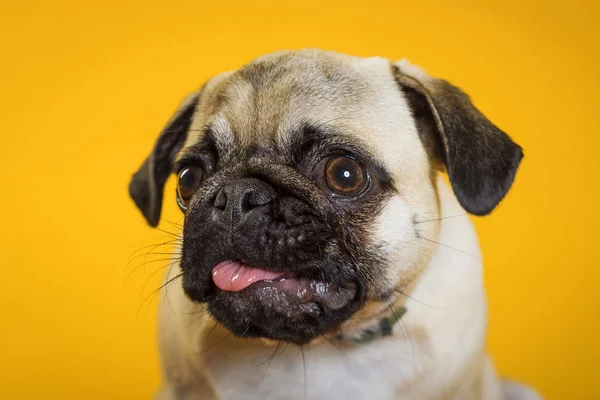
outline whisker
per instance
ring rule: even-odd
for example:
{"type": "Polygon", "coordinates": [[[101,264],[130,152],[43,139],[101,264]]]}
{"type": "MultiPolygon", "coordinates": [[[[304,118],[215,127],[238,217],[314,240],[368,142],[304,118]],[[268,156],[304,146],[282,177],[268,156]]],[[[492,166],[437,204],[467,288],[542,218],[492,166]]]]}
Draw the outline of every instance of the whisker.
{"type": "Polygon", "coordinates": [[[306,400],[307,396],[307,381],[306,364],[305,355],[303,347],[303,345],[301,345],[300,348],[302,356],[303,367],[304,375],[304,400],[306,400]]]}
{"type": "Polygon", "coordinates": [[[158,259],[154,259],[147,261],[145,261],[136,266],[135,267],[130,273],[128,277],[128,278],[134,273],[141,268],[148,264],[152,264],[157,262],[170,261],[174,261],[179,259],[180,257],[175,254],[172,254],[172,257],[162,258],[158,259]]]}
{"type": "Polygon", "coordinates": [[[161,221],[164,221],[168,223],[174,227],[178,229],[180,229],[184,226],[183,225],[166,219],[165,218],[161,218],[161,221]]]}
{"type": "Polygon", "coordinates": [[[459,217],[468,216],[468,213],[464,213],[462,214],[456,215],[443,217],[431,219],[424,220],[418,221],[413,222],[416,224],[417,224],[429,222],[438,221],[455,218],[459,217]]]}
{"type": "Polygon", "coordinates": [[[347,356],[345,352],[341,350],[341,348],[335,344],[332,340],[325,335],[323,334],[320,335],[323,337],[333,346],[342,354],[347,358],[347,356]]]}
{"type": "Polygon", "coordinates": [[[451,249],[475,259],[481,259],[480,257],[473,255],[461,250],[445,244],[431,239],[426,238],[422,236],[418,235],[417,237],[420,239],[426,240],[437,244],[444,247],[451,249]]]}
{"type": "Polygon", "coordinates": [[[174,264],[175,264],[181,260],[181,256],[176,258],[172,258],[159,260],[154,260],[147,262],[150,263],[156,261],[171,261],[171,264],[168,264],[168,263],[163,266],[158,268],[151,274],[150,274],[143,285],[141,290],[143,292],[147,285],[154,276],[165,268],[167,267],[171,267],[172,268],[174,264]]]}
{"type": "Polygon", "coordinates": [[[232,335],[232,332],[227,333],[224,337],[220,339],[215,343],[206,348],[202,349],[201,351],[197,353],[193,353],[188,356],[197,356],[203,354],[207,352],[213,348],[221,343],[232,335]]]}
{"type": "Polygon", "coordinates": [[[158,292],[166,286],[174,281],[179,278],[183,276],[183,272],[168,280],[150,294],[140,305],[136,314],[136,320],[139,316],[139,314],[141,310],[145,303],[147,303],[151,298],[155,297],[158,292]]]}
{"type": "Polygon", "coordinates": [[[172,255],[176,253],[172,252],[156,252],[150,251],[148,252],[143,254],[139,254],[131,259],[128,263],[129,264],[136,259],[141,257],[153,255],[172,255]]]}
{"type": "MultiPolygon", "coordinates": [[[[397,318],[398,314],[397,310],[393,307],[393,305],[389,299],[386,299],[386,302],[388,306],[391,311],[394,318],[397,318]]],[[[406,341],[406,338],[403,334],[404,342],[405,340],[405,344],[408,348],[408,345],[406,341]]],[[[400,319],[401,321],[401,318],[400,319]]]]}
{"type": "Polygon", "coordinates": [[[278,354],[278,352],[282,345],[282,341],[280,340],[279,340],[277,345],[275,348],[275,349],[272,354],[263,361],[257,364],[254,364],[250,366],[257,367],[267,364],[267,368],[270,363],[273,357],[278,354]]]}
{"type": "MultiPolygon", "coordinates": [[[[282,340],[279,340],[277,345],[274,351],[271,355],[266,361],[267,364],[261,375],[258,386],[259,385],[260,386],[264,380],[267,374],[269,368],[273,359],[279,354],[278,352],[282,344],[282,340]]],[[[263,363],[256,365],[257,366],[264,365],[264,361],[263,363]]]]}
{"type": "Polygon", "coordinates": [[[149,227],[172,236],[176,238],[176,240],[182,242],[182,238],[180,234],[174,233],[158,227],[153,227],[146,222],[142,222],[149,227]]]}
{"type": "Polygon", "coordinates": [[[400,290],[395,288],[394,291],[401,295],[411,299],[412,300],[424,306],[434,309],[444,309],[447,307],[442,307],[434,306],[427,304],[407,294],[400,290]]]}
{"type": "Polygon", "coordinates": [[[215,321],[215,323],[211,329],[208,333],[206,337],[206,340],[208,340],[208,339],[212,333],[216,330],[216,328],[218,325],[218,321],[215,321]]]}
{"type": "MultiPolygon", "coordinates": [[[[170,309],[173,314],[174,315],[175,315],[177,319],[180,319],[179,315],[177,314],[171,304],[170,299],[168,295],[168,285],[165,291],[165,298],[170,309]]],[[[166,276],[169,276],[174,266],[178,263],[180,259],[175,261],[174,261],[169,268],[168,272],[167,272],[166,276]]]]}
{"type": "MultiPolygon", "coordinates": [[[[135,251],[129,256],[128,263],[129,265],[129,260],[137,253],[145,249],[152,247],[157,247],[155,248],[165,245],[169,245],[167,244],[173,243],[177,241],[176,239],[174,239],[161,243],[157,244],[153,244],[146,246],[143,247],[135,251]]],[[[152,251],[153,249],[149,250],[152,251]]]]}
{"type": "Polygon", "coordinates": [[[416,358],[414,348],[414,343],[411,336],[409,331],[406,325],[402,319],[400,319],[401,328],[408,338],[411,345],[411,356],[413,367],[413,371],[416,371],[416,358]]]}
{"type": "Polygon", "coordinates": [[[203,314],[206,312],[206,308],[202,305],[200,305],[197,309],[189,312],[186,312],[185,315],[198,315],[203,314]]]}
{"type": "MultiPolygon", "coordinates": [[[[149,254],[147,253],[146,252],[146,257],[144,257],[144,261],[143,266],[144,264],[144,269],[145,271],[145,266],[147,258],[149,254]]],[[[174,251],[173,253],[176,254],[174,253],[179,253],[174,251]]],[[[149,252],[153,250],[155,249],[151,249],[149,252]]]]}
{"type": "Polygon", "coordinates": [[[251,326],[251,323],[249,322],[247,327],[243,333],[241,333],[243,334],[239,336],[244,337],[246,333],[247,333],[251,326]]]}
{"type": "MultiPolygon", "coordinates": [[[[156,262],[169,261],[177,261],[181,258],[180,257],[176,258],[170,257],[171,258],[166,258],[150,260],[151,261],[145,261],[133,268],[131,272],[126,276],[125,281],[123,287],[124,290],[126,286],[128,284],[129,280],[133,274],[141,268],[146,266],[147,264],[151,264],[156,262]]],[[[165,267],[161,267],[156,271],[152,273],[150,277],[154,276],[157,272],[161,270],[165,267]]],[[[168,264],[164,266],[166,267],[168,264]]],[[[175,254],[172,255],[175,256],[175,254]]]]}
{"type": "MultiPolygon", "coordinates": [[[[414,351],[414,345],[411,337],[409,332],[401,318],[399,318],[399,322],[401,323],[400,328],[402,332],[403,339],[405,343],[406,348],[408,349],[408,343],[407,338],[409,339],[411,346],[410,345],[411,353],[411,357],[414,369],[416,369],[414,351]]],[[[394,307],[392,303],[387,299],[386,301],[395,319],[398,315],[398,311],[394,307]]]]}

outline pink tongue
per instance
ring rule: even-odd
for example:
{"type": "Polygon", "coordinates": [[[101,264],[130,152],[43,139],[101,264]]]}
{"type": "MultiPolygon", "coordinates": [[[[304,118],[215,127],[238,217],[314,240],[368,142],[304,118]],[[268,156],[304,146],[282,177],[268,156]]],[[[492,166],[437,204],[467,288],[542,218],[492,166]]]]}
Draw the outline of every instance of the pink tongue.
{"type": "Polygon", "coordinates": [[[264,280],[272,280],[280,277],[283,273],[273,272],[251,267],[235,261],[228,260],[217,264],[213,269],[212,273],[214,282],[219,289],[226,291],[237,292],[244,289],[254,282],[264,280]]]}

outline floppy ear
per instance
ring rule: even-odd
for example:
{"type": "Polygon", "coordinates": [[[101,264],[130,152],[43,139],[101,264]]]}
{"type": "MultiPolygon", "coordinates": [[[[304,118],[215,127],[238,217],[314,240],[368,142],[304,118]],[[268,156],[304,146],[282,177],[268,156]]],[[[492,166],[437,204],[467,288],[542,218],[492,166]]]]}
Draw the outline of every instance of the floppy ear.
{"type": "Polygon", "coordinates": [[[490,213],[504,197],[510,188],[523,155],[521,147],[512,141],[510,137],[498,128],[476,109],[467,95],[458,88],[443,80],[431,78],[420,69],[403,61],[392,66],[394,76],[410,104],[422,138],[432,157],[445,165],[455,194],[464,209],[470,213],[482,216],[490,213]]]}
{"type": "Polygon", "coordinates": [[[146,219],[149,225],[156,227],[159,223],[161,211],[164,185],[170,174],[175,156],[185,142],[198,101],[199,92],[195,92],[189,95],[182,103],[175,114],[164,128],[155,144],[153,149],[140,168],[133,176],[129,185],[129,194],[146,219]]]}

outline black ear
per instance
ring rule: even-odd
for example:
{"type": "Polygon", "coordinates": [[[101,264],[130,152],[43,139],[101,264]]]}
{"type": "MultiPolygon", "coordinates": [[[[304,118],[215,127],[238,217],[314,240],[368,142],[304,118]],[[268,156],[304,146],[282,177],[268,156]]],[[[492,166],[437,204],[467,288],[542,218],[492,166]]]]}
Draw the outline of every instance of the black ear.
{"type": "Polygon", "coordinates": [[[140,168],[133,176],[129,185],[129,194],[146,219],[149,225],[154,227],[158,225],[160,218],[164,186],[171,172],[175,156],[185,142],[198,101],[198,93],[193,93],[184,100],[175,114],[162,131],[152,151],[140,168]]]}
{"type": "Polygon", "coordinates": [[[446,81],[432,78],[416,67],[401,61],[392,67],[394,77],[404,92],[419,126],[422,139],[431,146],[433,142],[433,149],[429,153],[437,157],[446,167],[455,195],[464,209],[470,213],[481,216],[489,214],[505,196],[512,184],[519,165],[523,157],[522,148],[512,141],[510,137],[498,128],[476,109],[466,94],[446,81]],[[430,138],[423,130],[433,133],[434,139],[430,138]]]}

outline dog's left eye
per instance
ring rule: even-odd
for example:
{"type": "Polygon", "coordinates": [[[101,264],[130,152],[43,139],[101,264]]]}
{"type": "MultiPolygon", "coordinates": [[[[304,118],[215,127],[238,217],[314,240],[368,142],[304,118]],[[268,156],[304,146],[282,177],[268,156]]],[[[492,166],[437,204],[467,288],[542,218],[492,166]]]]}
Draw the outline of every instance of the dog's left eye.
{"type": "Polygon", "coordinates": [[[178,204],[182,211],[186,211],[190,200],[199,188],[202,182],[203,175],[201,167],[195,166],[186,166],[181,169],[178,174],[177,188],[176,191],[178,204]]]}
{"type": "Polygon", "coordinates": [[[334,195],[347,197],[351,197],[359,195],[367,188],[369,181],[369,177],[367,172],[361,164],[353,158],[348,156],[334,156],[321,161],[313,173],[313,179],[323,190],[334,195]]]}

